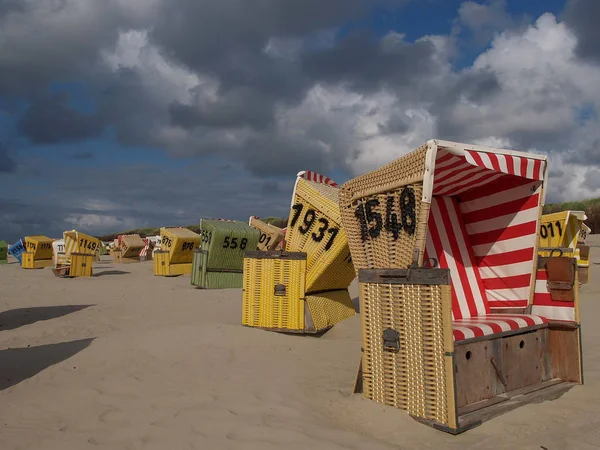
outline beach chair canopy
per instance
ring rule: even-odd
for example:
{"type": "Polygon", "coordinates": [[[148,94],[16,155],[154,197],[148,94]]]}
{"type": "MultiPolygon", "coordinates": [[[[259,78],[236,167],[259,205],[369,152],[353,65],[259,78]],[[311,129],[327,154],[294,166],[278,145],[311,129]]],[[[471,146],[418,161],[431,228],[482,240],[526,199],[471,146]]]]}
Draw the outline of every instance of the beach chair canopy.
{"type": "MultiPolygon", "coordinates": [[[[436,140],[432,140],[416,151],[374,172],[352,180],[342,187],[342,207],[353,208],[354,215],[359,219],[361,241],[350,243],[356,268],[407,268],[414,260],[414,249],[420,250],[419,262],[431,263],[434,258],[440,267],[450,269],[452,293],[452,310],[455,323],[455,339],[464,339],[487,334],[542,324],[544,319],[528,315],[505,317],[499,314],[488,320],[482,318],[497,309],[524,309],[531,303],[536,280],[534,266],[536,258],[538,225],[544,201],[544,188],[546,177],[546,156],[436,140]]],[[[352,231],[352,223],[347,226],[352,231]]]]}

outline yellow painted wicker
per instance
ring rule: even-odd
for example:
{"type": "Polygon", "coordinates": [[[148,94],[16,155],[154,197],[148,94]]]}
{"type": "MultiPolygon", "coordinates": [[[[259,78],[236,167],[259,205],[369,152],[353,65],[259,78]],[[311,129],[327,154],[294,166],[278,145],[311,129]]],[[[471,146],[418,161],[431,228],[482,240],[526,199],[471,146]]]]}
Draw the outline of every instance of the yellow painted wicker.
{"type": "Polygon", "coordinates": [[[313,182],[300,178],[297,182],[286,233],[286,252],[306,252],[307,259],[306,292],[311,292],[323,290],[347,289],[355,276],[345,231],[342,227],[338,199],[339,188],[313,182]]]}
{"type": "Polygon", "coordinates": [[[300,252],[285,253],[277,251],[265,252],[247,252],[244,261],[243,299],[242,325],[257,327],[269,330],[296,333],[320,333],[330,328],[337,323],[354,315],[355,311],[347,289],[316,292],[309,294],[305,292],[306,266],[306,253],[300,252]]]}
{"type": "Polygon", "coordinates": [[[306,253],[283,254],[272,252],[262,255],[257,252],[248,252],[244,260],[242,324],[247,326],[279,331],[298,332],[304,332],[305,328],[304,314],[305,294],[306,253]]]}

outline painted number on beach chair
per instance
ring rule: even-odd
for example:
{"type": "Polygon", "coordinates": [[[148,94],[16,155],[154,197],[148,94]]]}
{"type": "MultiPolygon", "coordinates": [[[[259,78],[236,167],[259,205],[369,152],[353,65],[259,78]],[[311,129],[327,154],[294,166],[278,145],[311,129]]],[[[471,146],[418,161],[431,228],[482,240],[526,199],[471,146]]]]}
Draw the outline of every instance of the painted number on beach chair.
{"type": "Polygon", "coordinates": [[[416,228],[416,203],[414,191],[410,188],[404,188],[400,193],[398,200],[399,204],[400,220],[394,209],[397,199],[395,195],[388,196],[386,200],[385,219],[385,224],[383,219],[382,214],[375,211],[380,205],[379,199],[370,199],[360,203],[355,210],[355,215],[359,221],[361,230],[361,237],[364,242],[370,237],[374,239],[380,236],[381,231],[385,228],[387,232],[392,234],[394,240],[397,240],[402,230],[410,235],[414,235],[416,228]]]}
{"type": "MultiPolygon", "coordinates": [[[[335,227],[329,227],[329,220],[323,216],[317,220],[317,212],[313,209],[308,209],[304,215],[302,224],[298,227],[298,231],[305,236],[316,222],[320,225],[315,232],[311,232],[311,237],[315,242],[320,243],[329,234],[329,238],[324,248],[325,251],[329,250],[333,245],[335,239],[339,232],[339,228],[335,227]]],[[[290,226],[294,228],[297,224],[304,207],[300,202],[292,206],[294,212],[290,226]]]]}
{"type": "Polygon", "coordinates": [[[206,230],[202,230],[201,233],[201,241],[204,243],[210,243],[212,238],[212,232],[206,230]]]}
{"type": "Polygon", "coordinates": [[[80,249],[87,249],[93,251],[95,251],[97,246],[98,245],[94,242],[82,238],[81,240],[80,238],[79,245],[80,249]]]}
{"type": "Polygon", "coordinates": [[[182,251],[191,250],[195,249],[194,248],[194,242],[183,242],[182,245],[182,251]]]}
{"type": "Polygon", "coordinates": [[[555,234],[554,225],[556,225],[557,230],[559,238],[560,237],[562,237],[563,233],[562,227],[562,223],[560,221],[556,221],[555,223],[542,224],[540,230],[540,236],[544,239],[548,238],[549,233],[551,237],[555,237],[555,234]]]}
{"type": "MultiPolygon", "coordinates": [[[[227,235],[224,239],[222,247],[225,248],[234,249],[238,248],[238,239],[237,237],[231,238],[227,235]]],[[[247,238],[242,238],[239,243],[239,249],[244,250],[246,247],[248,242],[247,238]]]]}
{"type": "Polygon", "coordinates": [[[165,236],[163,236],[162,240],[162,244],[165,246],[170,248],[172,245],[172,241],[169,237],[165,236]]]}
{"type": "Polygon", "coordinates": [[[60,252],[64,252],[64,245],[62,244],[58,244],[57,246],[58,250],[56,251],[60,252]]]}
{"type": "Polygon", "coordinates": [[[268,236],[266,233],[262,233],[259,239],[259,243],[263,244],[266,246],[268,246],[270,242],[271,238],[271,236],[268,236]]]}

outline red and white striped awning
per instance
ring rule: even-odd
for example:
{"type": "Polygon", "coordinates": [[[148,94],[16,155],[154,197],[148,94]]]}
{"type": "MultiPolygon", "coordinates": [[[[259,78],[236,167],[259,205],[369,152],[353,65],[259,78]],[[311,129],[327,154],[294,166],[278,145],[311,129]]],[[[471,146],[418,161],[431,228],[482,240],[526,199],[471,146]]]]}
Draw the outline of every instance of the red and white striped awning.
{"type": "Polygon", "coordinates": [[[296,182],[294,186],[294,190],[293,190],[291,203],[293,207],[293,205],[296,189],[297,184],[299,179],[304,179],[313,182],[327,185],[333,187],[338,187],[338,184],[330,178],[312,171],[300,171],[297,175],[296,182]]]}
{"type": "Polygon", "coordinates": [[[524,308],[531,304],[534,266],[536,254],[538,223],[543,201],[547,169],[547,156],[441,141],[429,141],[426,161],[423,200],[431,203],[426,252],[429,257],[436,256],[442,266],[450,268],[453,282],[453,311],[455,320],[484,315],[495,309],[524,308]]]}

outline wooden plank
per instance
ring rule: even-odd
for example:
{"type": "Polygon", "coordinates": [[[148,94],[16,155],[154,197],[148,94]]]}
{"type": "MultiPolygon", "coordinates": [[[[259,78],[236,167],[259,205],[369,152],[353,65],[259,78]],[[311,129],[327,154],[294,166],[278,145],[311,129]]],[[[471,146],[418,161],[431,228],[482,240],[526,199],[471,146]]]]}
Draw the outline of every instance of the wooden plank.
{"type": "Polygon", "coordinates": [[[500,395],[495,397],[474,403],[458,408],[458,413],[459,417],[481,409],[495,405],[495,404],[504,402],[510,399],[501,395],[500,395]]]}
{"type": "Polygon", "coordinates": [[[459,417],[459,429],[463,430],[482,423],[490,419],[515,409],[521,406],[532,403],[540,403],[558,398],[573,387],[575,383],[562,382],[559,380],[551,380],[551,381],[528,387],[523,390],[518,390],[504,394],[506,401],[493,403],[487,406],[465,414],[459,417]],[[520,392],[527,391],[523,393],[520,392]]]}
{"type": "Polygon", "coordinates": [[[244,258],[267,259],[297,260],[305,260],[307,257],[307,253],[303,252],[294,252],[272,251],[245,251],[244,254],[244,258]]]}
{"type": "Polygon", "coordinates": [[[360,269],[358,274],[359,282],[364,283],[393,284],[428,285],[450,285],[450,273],[448,269],[442,269],[438,268],[434,269],[412,268],[410,269],[360,269]]]}
{"type": "Polygon", "coordinates": [[[499,385],[493,366],[489,362],[496,354],[494,348],[498,344],[493,340],[489,340],[458,347],[455,350],[454,360],[455,364],[456,390],[457,394],[457,406],[458,408],[490,398],[505,391],[499,385]]]}
{"type": "Polygon", "coordinates": [[[529,333],[503,338],[501,339],[502,353],[502,360],[501,367],[507,383],[506,390],[511,391],[527,386],[535,385],[546,380],[542,377],[548,372],[546,359],[548,356],[547,349],[542,346],[545,341],[543,335],[547,330],[539,330],[533,333],[529,333]]]}
{"type": "Polygon", "coordinates": [[[553,376],[562,380],[579,383],[581,378],[579,359],[579,330],[551,329],[549,332],[549,349],[551,360],[553,376]]]}

